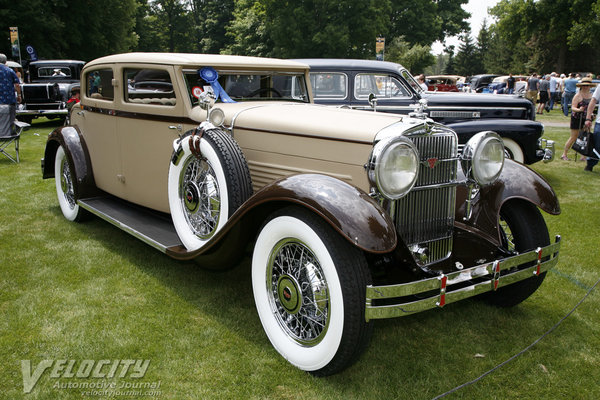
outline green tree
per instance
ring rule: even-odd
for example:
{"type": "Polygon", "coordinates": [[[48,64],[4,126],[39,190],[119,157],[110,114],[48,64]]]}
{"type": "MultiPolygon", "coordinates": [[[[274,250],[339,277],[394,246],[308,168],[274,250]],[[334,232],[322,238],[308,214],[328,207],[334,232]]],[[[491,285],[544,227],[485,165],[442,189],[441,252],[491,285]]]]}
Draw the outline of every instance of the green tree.
{"type": "Polygon", "coordinates": [[[405,41],[414,44],[430,45],[437,40],[443,41],[447,35],[454,36],[466,31],[468,27],[467,21],[469,14],[462,9],[461,5],[466,4],[469,0],[391,0],[390,28],[388,35],[392,37],[398,37],[403,36],[405,41]]]}
{"type": "Polygon", "coordinates": [[[21,45],[31,44],[36,50],[39,57],[47,59],[56,58],[70,58],[88,60],[112,53],[129,51],[137,45],[137,36],[134,31],[136,11],[138,4],[135,0],[106,0],[102,1],[84,0],[72,2],[66,0],[42,1],[38,0],[16,1],[0,0],[0,18],[2,31],[8,33],[8,26],[18,26],[21,45]]]}
{"type": "Polygon", "coordinates": [[[234,0],[187,0],[189,11],[189,16],[192,22],[191,35],[192,42],[189,43],[190,51],[197,51],[203,53],[217,54],[232,42],[231,36],[226,36],[227,28],[232,22],[234,15],[234,8],[235,4],[234,0]]]}
{"type": "Polygon", "coordinates": [[[273,44],[269,35],[264,21],[266,20],[266,11],[264,6],[261,2],[254,0],[236,0],[233,15],[233,19],[226,29],[226,34],[229,44],[222,49],[220,53],[227,54],[257,56],[272,56],[273,44]]]}
{"type": "Polygon", "coordinates": [[[435,63],[435,58],[431,53],[431,47],[417,44],[412,46],[401,37],[393,39],[392,43],[388,46],[385,59],[388,61],[395,62],[401,64],[413,74],[422,73],[426,67],[430,66],[435,63]]]}
{"type": "Polygon", "coordinates": [[[272,0],[258,0],[264,5],[266,33],[273,43],[273,55],[284,58],[305,57],[331,57],[362,58],[374,56],[375,39],[378,34],[386,31],[389,21],[388,17],[390,10],[389,0],[348,0],[341,2],[337,0],[305,0],[301,2],[272,0]]]}
{"type": "Polygon", "coordinates": [[[476,74],[483,73],[483,67],[480,61],[477,47],[468,33],[461,36],[461,43],[459,46],[458,52],[455,58],[455,65],[457,74],[465,76],[470,76],[476,74]]]}

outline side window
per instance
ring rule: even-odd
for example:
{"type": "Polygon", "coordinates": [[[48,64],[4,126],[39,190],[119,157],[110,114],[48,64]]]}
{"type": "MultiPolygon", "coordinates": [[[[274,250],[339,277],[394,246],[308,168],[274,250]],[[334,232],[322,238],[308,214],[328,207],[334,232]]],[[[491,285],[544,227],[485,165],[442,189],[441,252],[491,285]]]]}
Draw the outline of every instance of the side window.
{"type": "Polygon", "coordinates": [[[310,73],[310,79],[314,97],[316,99],[345,99],[347,96],[347,75],[340,73],[310,73]]]}
{"type": "Polygon", "coordinates": [[[173,89],[173,85],[169,74],[166,70],[143,68],[129,68],[124,70],[124,83],[126,81],[124,97],[125,101],[132,103],[172,106],[176,104],[176,97],[173,89]]]}
{"type": "Polygon", "coordinates": [[[367,99],[370,93],[374,94],[379,98],[394,99],[409,98],[412,96],[409,90],[396,78],[388,75],[378,74],[358,74],[355,78],[355,92],[354,94],[357,99],[367,99]]]}
{"type": "Polygon", "coordinates": [[[112,69],[100,69],[87,72],[84,78],[87,83],[87,97],[104,100],[114,100],[114,90],[112,85],[113,75],[112,69]]]}

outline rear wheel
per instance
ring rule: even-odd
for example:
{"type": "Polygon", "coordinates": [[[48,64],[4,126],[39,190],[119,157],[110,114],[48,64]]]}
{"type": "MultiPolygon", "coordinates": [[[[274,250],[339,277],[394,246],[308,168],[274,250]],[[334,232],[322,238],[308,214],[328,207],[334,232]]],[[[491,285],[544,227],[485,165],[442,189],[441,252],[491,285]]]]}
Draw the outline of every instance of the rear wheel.
{"type": "Polygon", "coordinates": [[[262,228],[256,242],[252,262],[252,280],[255,302],[262,325],[273,346],[289,362],[299,368],[318,376],[329,375],[340,371],[355,361],[368,344],[372,329],[371,325],[365,321],[365,289],[371,278],[364,255],[336,232],[320,218],[303,209],[291,207],[274,214],[262,228]]]}
{"type": "Polygon", "coordinates": [[[81,218],[84,212],[77,203],[75,193],[75,178],[67,157],[62,146],[59,146],[55,156],[55,182],[58,200],[62,213],[67,220],[74,221],[79,221],[81,218]]]}
{"type": "MultiPolygon", "coordinates": [[[[550,241],[547,227],[541,214],[535,205],[521,200],[514,200],[508,202],[501,208],[499,220],[502,246],[506,252],[516,254],[524,252],[549,245],[550,241]]],[[[488,293],[484,296],[487,301],[495,305],[503,307],[512,307],[522,302],[534,293],[544,280],[546,273],[538,275],[488,293]]]]}

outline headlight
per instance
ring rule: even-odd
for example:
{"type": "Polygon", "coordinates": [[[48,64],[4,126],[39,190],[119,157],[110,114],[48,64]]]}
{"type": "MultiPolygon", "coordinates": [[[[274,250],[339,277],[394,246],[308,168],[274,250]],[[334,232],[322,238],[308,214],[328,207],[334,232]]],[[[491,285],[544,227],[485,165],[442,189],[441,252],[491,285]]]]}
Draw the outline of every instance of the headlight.
{"type": "Polygon", "coordinates": [[[374,148],[371,157],[368,169],[368,174],[371,185],[376,186],[379,192],[385,197],[392,200],[399,199],[410,191],[415,184],[418,174],[419,159],[417,151],[411,141],[403,137],[396,137],[389,140],[383,140],[377,143],[374,148]]]}
{"type": "Polygon", "coordinates": [[[212,108],[209,113],[208,118],[209,122],[211,122],[214,126],[218,127],[222,125],[224,121],[225,115],[222,109],[218,108],[212,108]]]}
{"type": "Polygon", "coordinates": [[[497,180],[502,170],[504,161],[504,148],[502,140],[499,135],[494,132],[488,131],[481,132],[473,136],[467,143],[464,148],[462,156],[462,167],[466,175],[470,179],[475,180],[478,184],[483,186],[491,184],[497,180]]]}

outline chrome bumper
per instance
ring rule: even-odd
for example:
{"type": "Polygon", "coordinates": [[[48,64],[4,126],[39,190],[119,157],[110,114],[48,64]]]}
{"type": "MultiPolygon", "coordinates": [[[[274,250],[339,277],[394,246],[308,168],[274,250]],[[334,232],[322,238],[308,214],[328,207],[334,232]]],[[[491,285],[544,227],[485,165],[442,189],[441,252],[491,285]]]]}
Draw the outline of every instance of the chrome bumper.
{"type": "Polygon", "coordinates": [[[536,276],[551,269],[557,264],[561,237],[557,235],[555,243],[542,248],[535,249],[518,255],[483,264],[445,275],[402,284],[381,286],[367,286],[366,293],[366,309],[365,316],[366,320],[400,317],[439,307],[483,293],[496,290],[502,287],[536,276]],[[390,305],[372,305],[373,301],[398,298],[400,302],[390,305]],[[502,276],[501,272],[531,262],[536,262],[532,266],[513,272],[508,272],[502,276]],[[401,302],[401,298],[414,295],[429,296],[421,299],[401,302]],[[458,284],[478,279],[478,282],[467,286],[458,284]]]}
{"type": "Polygon", "coordinates": [[[549,162],[554,160],[555,152],[555,142],[552,140],[540,139],[539,146],[540,147],[537,151],[538,155],[543,161],[545,163],[549,162]]]}

